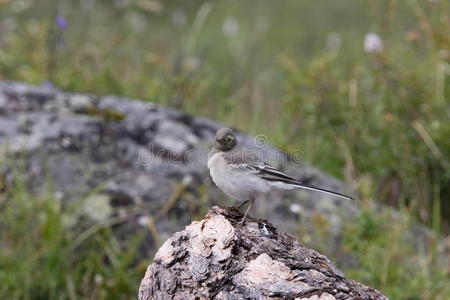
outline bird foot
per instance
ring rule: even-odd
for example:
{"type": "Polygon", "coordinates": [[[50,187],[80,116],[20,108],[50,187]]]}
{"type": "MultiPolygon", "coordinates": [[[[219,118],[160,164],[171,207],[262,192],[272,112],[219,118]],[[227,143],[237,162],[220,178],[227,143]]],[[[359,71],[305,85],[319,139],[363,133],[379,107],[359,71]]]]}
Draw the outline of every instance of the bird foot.
{"type": "Polygon", "coordinates": [[[254,202],[254,200],[248,200],[244,202],[238,207],[240,209],[241,206],[246,203],[249,202],[249,205],[246,210],[242,219],[238,224],[239,226],[243,225],[249,211],[252,206],[252,205],[254,202]]]}

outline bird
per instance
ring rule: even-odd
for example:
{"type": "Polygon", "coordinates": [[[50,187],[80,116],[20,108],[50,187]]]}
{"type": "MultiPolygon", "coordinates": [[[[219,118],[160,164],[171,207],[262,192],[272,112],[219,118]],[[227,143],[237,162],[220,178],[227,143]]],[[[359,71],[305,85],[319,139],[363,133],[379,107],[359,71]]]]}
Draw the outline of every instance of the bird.
{"type": "Polygon", "coordinates": [[[298,188],[325,193],[333,196],[351,200],[352,197],[328,190],[304,184],[298,180],[287,175],[258,158],[256,154],[242,147],[238,147],[238,142],[232,130],[228,128],[221,128],[216,131],[214,145],[210,152],[207,164],[213,182],[228,196],[242,202],[239,206],[239,209],[248,202],[249,204],[242,219],[239,223],[243,224],[251,207],[254,203],[256,198],[259,194],[265,194],[273,191],[282,190],[289,190],[298,188]]]}

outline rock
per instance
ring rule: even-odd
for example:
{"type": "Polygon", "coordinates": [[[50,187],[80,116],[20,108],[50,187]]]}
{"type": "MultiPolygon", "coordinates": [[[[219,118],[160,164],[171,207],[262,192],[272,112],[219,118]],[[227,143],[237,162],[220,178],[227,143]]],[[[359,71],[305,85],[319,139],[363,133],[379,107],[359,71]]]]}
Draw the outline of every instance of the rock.
{"type": "Polygon", "coordinates": [[[247,219],[243,226],[238,224],[243,214],[235,207],[223,208],[214,206],[203,220],[193,222],[183,230],[172,235],[161,247],[156,254],[153,263],[149,266],[140,286],[139,293],[139,300],[160,299],[313,299],[331,300],[338,299],[388,299],[379,292],[347,278],[324,256],[313,250],[306,248],[289,233],[280,232],[271,224],[265,220],[247,219]]]}
{"type": "MultiPolygon", "coordinates": [[[[142,244],[142,254],[147,255],[154,253],[158,238],[169,236],[188,224],[208,206],[233,204],[212,182],[206,167],[206,162],[215,132],[222,124],[204,118],[187,115],[179,111],[144,102],[112,96],[98,97],[86,94],[66,93],[53,88],[35,86],[14,82],[0,81],[0,173],[2,185],[13,186],[13,169],[25,159],[25,177],[31,192],[37,195],[48,194],[46,180],[51,177],[54,192],[61,199],[63,207],[88,199],[87,205],[74,205],[79,209],[67,223],[78,227],[77,219],[94,223],[119,216],[125,221],[113,228],[123,243],[142,227],[142,220],[154,220],[154,235],[149,235],[142,244]]],[[[253,213],[267,218],[278,228],[300,235],[313,247],[322,246],[328,256],[341,258],[336,262],[342,267],[354,262],[341,252],[343,222],[351,222],[361,212],[357,201],[347,201],[319,193],[299,190],[285,193],[277,193],[258,199],[253,213]],[[315,244],[307,236],[314,236],[317,230],[313,222],[319,218],[329,229],[325,238],[315,244]]],[[[260,156],[305,183],[332,190],[346,192],[346,187],[336,179],[311,166],[305,166],[286,154],[269,146],[267,138],[261,135],[256,139],[238,131],[236,135],[240,143],[260,156]]],[[[429,249],[429,237],[425,234],[414,235],[419,249],[429,249]]],[[[438,256],[448,258],[448,246],[444,246],[438,256]]]]}

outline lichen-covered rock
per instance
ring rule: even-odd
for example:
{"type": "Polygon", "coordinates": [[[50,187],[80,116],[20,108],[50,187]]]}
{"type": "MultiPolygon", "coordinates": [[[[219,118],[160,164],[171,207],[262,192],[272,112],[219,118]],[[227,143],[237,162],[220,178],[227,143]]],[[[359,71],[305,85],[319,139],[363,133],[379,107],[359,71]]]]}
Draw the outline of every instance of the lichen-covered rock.
{"type": "Polygon", "coordinates": [[[313,250],[306,248],[290,234],[280,232],[267,221],[249,218],[244,225],[237,225],[243,214],[235,208],[222,208],[214,206],[204,220],[193,223],[167,240],[155,255],[154,263],[149,266],[140,287],[139,300],[162,299],[303,299],[320,299],[324,300],[347,299],[387,299],[384,295],[355,281],[347,279],[338,271],[326,257],[313,250]]]}

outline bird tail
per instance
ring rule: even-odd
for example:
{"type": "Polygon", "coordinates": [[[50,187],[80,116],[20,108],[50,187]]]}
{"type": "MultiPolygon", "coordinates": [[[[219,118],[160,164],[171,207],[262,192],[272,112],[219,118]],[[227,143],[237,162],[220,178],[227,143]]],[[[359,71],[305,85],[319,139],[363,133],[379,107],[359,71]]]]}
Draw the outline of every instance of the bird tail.
{"type": "Polygon", "coordinates": [[[289,184],[298,188],[300,188],[308,190],[321,192],[323,193],[337,197],[338,197],[349,200],[353,200],[353,198],[349,196],[335,192],[328,190],[311,186],[299,183],[300,182],[292,182],[294,183],[289,183],[289,184]]]}
{"type": "Polygon", "coordinates": [[[328,190],[312,186],[306,185],[274,168],[266,165],[260,171],[262,178],[266,180],[271,181],[278,186],[283,189],[300,188],[308,190],[321,192],[326,194],[345,199],[349,200],[353,200],[352,197],[335,192],[328,190]],[[278,183],[282,183],[283,186],[278,185],[278,183]]]}

